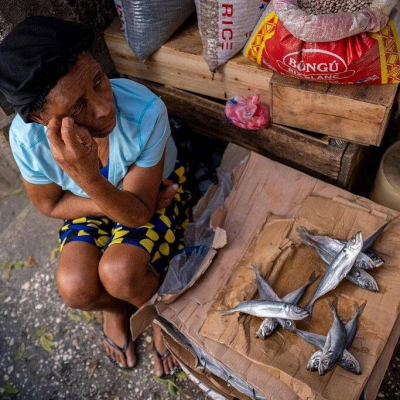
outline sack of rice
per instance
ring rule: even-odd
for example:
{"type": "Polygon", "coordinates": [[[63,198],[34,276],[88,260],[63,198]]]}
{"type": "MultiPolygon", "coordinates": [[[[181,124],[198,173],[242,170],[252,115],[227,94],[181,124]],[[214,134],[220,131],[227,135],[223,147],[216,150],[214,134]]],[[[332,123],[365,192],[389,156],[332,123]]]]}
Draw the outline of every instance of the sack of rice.
{"type": "Polygon", "coordinates": [[[275,71],[301,79],[334,83],[369,84],[400,83],[400,43],[398,34],[400,30],[400,6],[396,0],[273,0],[263,14],[244,49],[244,55],[251,60],[275,71]]]}
{"type": "Polygon", "coordinates": [[[213,72],[240,51],[250,36],[253,29],[270,0],[195,0],[198,18],[199,29],[203,45],[203,51],[204,57],[211,71],[213,72]]]}
{"type": "Polygon", "coordinates": [[[194,0],[114,0],[121,20],[124,20],[124,26],[125,36],[128,43],[133,52],[140,60],[144,60],[164,44],[170,37],[190,15],[195,9],[194,0]]]}

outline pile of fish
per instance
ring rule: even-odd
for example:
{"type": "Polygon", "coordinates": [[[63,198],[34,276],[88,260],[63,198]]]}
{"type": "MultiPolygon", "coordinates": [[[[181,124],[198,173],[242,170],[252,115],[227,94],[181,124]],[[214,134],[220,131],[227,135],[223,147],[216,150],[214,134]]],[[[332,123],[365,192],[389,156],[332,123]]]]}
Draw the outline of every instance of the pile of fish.
{"type": "Polygon", "coordinates": [[[344,324],[338,315],[337,308],[337,300],[329,304],[334,316],[333,322],[327,336],[317,334],[296,329],[295,333],[309,343],[315,346],[318,350],[311,357],[307,365],[309,371],[318,371],[321,377],[333,369],[336,364],[345,369],[355,374],[359,375],[362,373],[360,364],[357,360],[348,350],[352,344],[356,335],[358,318],[362,313],[367,303],[363,303],[361,306],[355,305],[355,313],[351,320],[344,324]]]}
{"type": "Polygon", "coordinates": [[[305,284],[282,298],[278,296],[272,288],[262,277],[257,268],[253,266],[256,276],[257,286],[261,299],[246,301],[231,309],[220,311],[220,315],[227,315],[238,312],[264,318],[257,333],[258,338],[265,339],[275,331],[278,326],[295,333],[319,350],[311,356],[306,369],[312,371],[318,371],[321,376],[333,369],[336,364],[347,370],[356,374],[361,374],[360,364],[348,350],[352,343],[356,334],[358,320],[365,307],[366,302],[360,306],[356,305],[354,317],[345,325],[337,313],[337,300],[329,304],[334,316],[332,325],[327,336],[320,335],[297,329],[294,321],[302,320],[312,314],[314,305],[317,300],[334,289],[345,279],[358,286],[375,292],[379,291],[378,285],[372,276],[366,271],[378,268],[384,264],[382,258],[371,250],[372,245],[389,223],[385,224],[363,241],[363,233],[357,232],[348,242],[325,236],[313,236],[304,226],[297,229],[303,243],[313,248],[321,258],[328,266],[311,300],[304,309],[297,305],[308,288],[319,278],[313,272],[305,284]]]}
{"type": "Polygon", "coordinates": [[[338,262],[340,257],[345,264],[342,274],[337,274],[331,278],[345,278],[352,283],[358,286],[371,291],[378,292],[379,288],[374,278],[366,271],[378,268],[384,264],[383,259],[371,250],[371,246],[387,226],[388,222],[363,241],[361,232],[357,233],[350,241],[346,242],[326,236],[314,236],[304,227],[299,227],[297,230],[303,243],[315,249],[317,253],[325,263],[329,265],[328,269],[331,273],[332,267],[336,268],[338,262]],[[353,260],[356,254],[355,260],[353,260]]]}

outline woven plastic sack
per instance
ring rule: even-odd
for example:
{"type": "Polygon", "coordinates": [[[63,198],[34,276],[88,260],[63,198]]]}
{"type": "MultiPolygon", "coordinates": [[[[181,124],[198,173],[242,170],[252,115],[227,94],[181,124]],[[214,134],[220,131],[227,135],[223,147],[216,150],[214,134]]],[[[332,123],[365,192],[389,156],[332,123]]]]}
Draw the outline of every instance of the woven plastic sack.
{"type": "Polygon", "coordinates": [[[253,29],[270,0],[195,0],[197,12],[199,29],[203,45],[203,55],[211,71],[214,72],[220,66],[226,62],[241,50],[250,36],[253,29]]]}
{"type": "Polygon", "coordinates": [[[251,60],[269,69],[301,79],[333,83],[374,84],[400,83],[400,44],[399,40],[400,22],[400,6],[395,0],[396,5],[393,9],[393,0],[379,1],[381,9],[371,7],[352,13],[341,13],[304,17],[302,10],[299,24],[294,17],[289,18],[291,10],[298,13],[297,0],[274,0],[264,12],[244,49],[244,55],[251,60]],[[354,34],[349,37],[343,37],[347,29],[354,34]],[[302,25],[310,17],[309,26],[302,25]],[[368,22],[365,18],[368,14],[371,18],[368,22]],[[278,14],[285,18],[281,21],[278,14]],[[282,7],[284,2],[287,8],[282,7]]]}
{"type": "Polygon", "coordinates": [[[195,9],[194,0],[114,0],[124,29],[126,39],[133,52],[140,60],[144,60],[163,45],[188,17],[195,9]]]}

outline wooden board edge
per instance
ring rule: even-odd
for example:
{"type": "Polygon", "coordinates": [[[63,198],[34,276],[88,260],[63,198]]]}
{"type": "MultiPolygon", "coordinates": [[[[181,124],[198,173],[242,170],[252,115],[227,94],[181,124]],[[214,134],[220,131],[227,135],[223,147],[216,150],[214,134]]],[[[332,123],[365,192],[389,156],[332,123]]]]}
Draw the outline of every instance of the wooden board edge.
{"type": "Polygon", "coordinates": [[[386,345],[383,350],[376,364],[364,389],[364,400],[376,400],[378,392],[390,362],[392,356],[395,349],[400,336],[400,314],[395,323],[386,345]]]}
{"type": "Polygon", "coordinates": [[[369,147],[354,143],[348,143],[343,154],[338,180],[338,184],[340,187],[350,191],[357,177],[358,173],[362,167],[366,156],[371,150],[369,147]]]}

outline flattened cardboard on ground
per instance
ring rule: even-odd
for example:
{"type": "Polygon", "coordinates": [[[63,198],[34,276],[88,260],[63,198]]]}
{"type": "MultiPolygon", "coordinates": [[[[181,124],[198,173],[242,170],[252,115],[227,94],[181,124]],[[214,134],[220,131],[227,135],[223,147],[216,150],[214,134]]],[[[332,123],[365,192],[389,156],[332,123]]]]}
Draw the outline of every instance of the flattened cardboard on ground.
{"type": "MultiPolygon", "coordinates": [[[[215,358],[229,369],[236,372],[237,376],[246,381],[269,399],[296,399],[305,394],[304,385],[293,379],[284,383],[280,378],[284,375],[279,370],[273,374],[266,366],[256,363],[241,355],[231,348],[201,335],[200,330],[215,299],[227,284],[233,269],[237,269],[254,237],[260,232],[269,214],[274,214],[284,218],[293,218],[303,205],[304,201],[311,195],[330,199],[334,198],[337,202],[350,203],[354,206],[369,209],[371,214],[386,216],[391,219],[398,217],[399,213],[376,204],[290,168],[251,152],[248,159],[234,171],[234,188],[225,203],[226,215],[223,226],[228,236],[228,245],[218,251],[218,255],[206,272],[192,288],[162,310],[160,314],[206,353],[215,358]]],[[[385,322],[387,331],[392,330],[398,312],[385,322]]],[[[390,251],[390,241],[381,244],[383,253],[390,251]]],[[[337,384],[331,390],[338,390],[337,384]]],[[[398,249],[393,256],[398,257],[398,249]]],[[[230,151],[237,146],[230,146],[230,151]]]]}
{"type": "MultiPolygon", "coordinates": [[[[400,224],[395,222],[387,228],[373,247],[386,261],[385,266],[371,273],[379,283],[381,290],[379,294],[364,290],[346,281],[342,282],[337,289],[325,296],[316,303],[311,321],[296,322],[297,328],[326,335],[332,322],[332,315],[328,303],[338,296],[339,300],[339,313],[343,319],[350,319],[354,313],[353,305],[368,301],[361,319],[356,338],[350,351],[361,363],[364,374],[357,376],[339,368],[322,378],[306,370],[307,361],[317,349],[305,342],[299,337],[287,331],[274,332],[265,342],[254,337],[263,319],[237,314],[221,317],[218,311],[231,308],[243,301],[258,297],[255,275],[251,267],[254,263],[281,297],[302,286],[313,272],[322,276],[326,268],[313,249],[300,244],[296,230],[297,226],[305,226],[312,231],[343,239],[349,238],[361,229],[367,237],[387,220],[370,213],[368,209],[325,198],[310,196],[304,202],[293,220],[269,216],[260,233],[255,236],[242,260],[232,274],[225,289],[218,295],[199,334],[229,346],[254,362],[267,365],[271,369],[271,373],[280,372],[280,379],[286,382],[296,380],[299,386],[304,385],[303,393],[299,393],[300,397],[308,397],[358,399],[391,332],[387,325],[396,320],[399,306],[400,281],[396,281],[400,268],[400,254],[393,255],[400,246],[400,224]],[[385,249],[383,243],[391,245],[385,249]]],[[[306,293],[300,304],[305,306],[311,298],[317,286],[317,281],[306,293]]]]}

